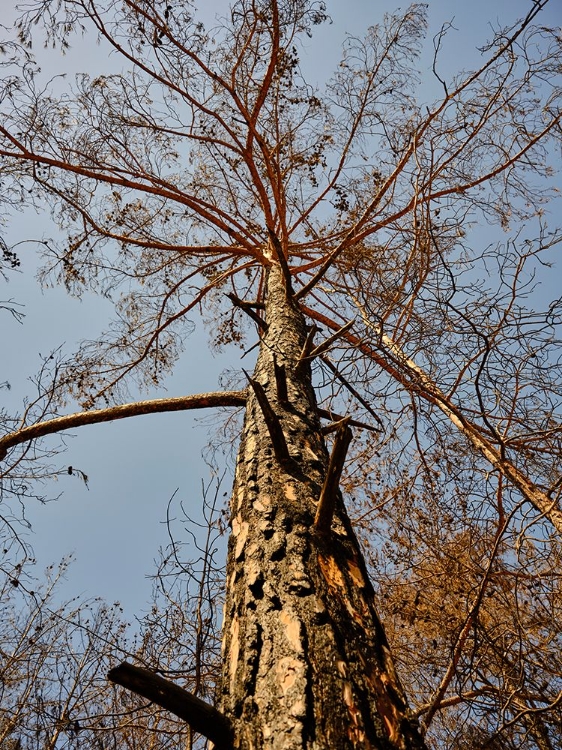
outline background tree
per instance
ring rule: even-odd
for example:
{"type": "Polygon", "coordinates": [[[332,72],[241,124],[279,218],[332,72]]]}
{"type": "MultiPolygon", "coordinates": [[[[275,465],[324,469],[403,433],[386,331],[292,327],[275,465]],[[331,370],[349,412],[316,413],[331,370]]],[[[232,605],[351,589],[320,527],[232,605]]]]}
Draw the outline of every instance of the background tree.
{"type": "Polygon", "coordinates": [[[50,565],[42,579],[36,579],[33,559],[16,558],[11,550],[3,550],[0,649],[0,747],[4,750],[30,750],[34,748],[89,748],[96,750],[107,746],[137,748],[202,747],[188,724],[142,698],[116,688],[105,676],[110,668],[126,658],[183,682],[195,696],[211,698],[220,673],[220,640],[217,629],[222,589],[222,570],[217,568],[217,539],[220,533],[218,506],[220,482],[203,488],[203,505],[207,528],[204,538],[181,543],[173,539],[178,522],[194,524],[180,512],[175,521],[169,520],[170,544],[162,549],[153,580],[153,591],[148,611],[133,624],[126,621],[119,602],[108,605],[101,600],[86,600],[80,597],[60,602],[61,584],[71,560],[63,560],[58,566],[50,565]]]}
{"type": "Polygon", "coordinates": [[[440,71],[438,54],[448,28],[435,37],[434,75],[440,91],[434,101],[416,102],[417,62],[426,27],[424,5],[415,5],[345,43],[341,64],[322,92],[307,85],[300,69],[300,40],[328,17],[324,5],[305,2],[237,2],[213,33],[204,30],[189,3],[117,2],[32,3],[20,22],[20,47],[7,48],[14,74],[4,79],[0,152],[10,201],[49,205],[66,238],[45,246],[45,272],[76,294],[87,287],[116,297],[115,326],[53,369],[55,376],[19,426],[2,438],[8,482],[32,458],[29,441],[74,426],[152,410],[246,404],[231,510],[221,703],[239,747],[420,747],[415,718],[442,745],[555,747],[562,692],[558,659],[560,490],[560,299],[544,304],[535,286],[560,236],[546,222],[545,203],[553,196],[551,146],[560,137],[560,35],[539,21],[547,2],[534,2],[523,20],[493,31],[476,69],[450,77],[440,71]],[[152,388],[176,362],[196,311],[210,324],[213,346],[237,342],[257,330],[259,350],[255,373],[233,383],[234,391],[119,407],[133,384],[152,388]],[[92,29],[129,66],[126,74],[77,79],[73,91],[43,86],[27,49],[33,24],[41,20],[50,40],[64,47],[79,28],[92,29]],[[381,628],[356,532],[363,538],[389,641],[381,628]],[[60,421],[59,411],[70,397],[85,410],[60,421]],[[406,682],[412,713],[393,669],[395,659],[406,682]],[[348,511],[336,487],[341,479],[348,511]]]}

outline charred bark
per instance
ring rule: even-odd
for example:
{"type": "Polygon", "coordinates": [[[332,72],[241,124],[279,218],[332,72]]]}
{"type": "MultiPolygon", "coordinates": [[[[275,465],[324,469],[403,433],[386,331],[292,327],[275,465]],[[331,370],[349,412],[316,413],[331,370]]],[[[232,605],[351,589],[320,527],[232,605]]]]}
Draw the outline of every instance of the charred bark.
{"type": "Polygon", "coordinates": [[[224,625],[221,709],[234,726],[234,747],[244,750],[375,748],[379,750],[424,748],[393,666],[390,649],[375,610],[374,593],[339,490],[332,491],[329,531],[320,534],[313,524],[330,463],[322,432],[308,363],[300,359],[307,336],[305,320],[297,302],[286,291],[282,269],[274,264],[269,271],[266,293],[267,332],[263,335],[252,381],[260,385],[249,393],[231,505],[232,532],[229,544],[224,625]],[[263,394],[275,415],[291,460],[279,462],[267,417],[262,406],[263,394]],[[275,371],[283,366],[286,391],[280,400],[275,371]]]}

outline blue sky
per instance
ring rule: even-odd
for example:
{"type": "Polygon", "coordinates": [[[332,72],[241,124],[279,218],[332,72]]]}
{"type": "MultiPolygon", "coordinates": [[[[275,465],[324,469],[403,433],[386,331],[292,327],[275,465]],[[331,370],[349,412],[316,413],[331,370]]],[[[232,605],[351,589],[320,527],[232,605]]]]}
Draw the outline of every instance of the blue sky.
{"type": "MultiPolygon", "coordinates": [[[[42,567],[72,551],[77,558],[69,573],[65,595],[83,594],[121,601],[130,615],[141,610],[150,590],[144,575],[151,573],[158,546],[168,540],[163,523],[168,500],[179,487],[178,496],[194,514],[201,503],[201,478],[208,478],[208,469],[199,456],[208,438],[207,419],[200,414],[174,413],[81,428],[67,439],[68,452],[60,458],[61,464],[82,468],[90,477],[89,490],[77,478],[65,476],[56,485],[44,488],[50,497],[63,493],[59,501],[43,506],[31,504],[27,511],[34,528],[28,535],[42,567]]],[[[31,241],[17,247],[22,261],[21,273],[12,275],[8,286],[1,280],[0,299],[14,298],[24,306],[25,318],[22,326],[0,310],[4,356],[0,369],[0,381],[9,380],[13,390],[0,392],[0,397],[9,411],[19,410],[22,398],[33,391],[27,379],[38,370],[40,355],[62,346],[68,354],[80,339],[95,335],[107,320],[112,308],[107,300],[86,295],[81,301],[69,298],[62,289],[39,290],[35,278],[37,244],[31,241]]],[[[440,64],[447,75],[478,63],[479,53],[473,50],[488,39],[491,22],[506,22],[523,14],[533,3],[521,0],[483,1],[436,0],[429,3],[430,30],[421,74],[428,79],[433,36],[444,22],[453,20],[454,26],[444,46],[440,64]]],[[[327,4],[333,23],[317,29],[315,37],[306,44],[303,62],[313,79],[320,81],[337,63],[344,34],[362,35],[367,26],[382,20],[383,13],[400,7],[389,1],[346,0],[327,4]]],[[[218,356],[208,352],[205,332],[199,327],[188,343],[186,354],[167,384],[168,395],[182,395],[217,389],[221,372],[228,367],[240,367],[237,351],[218,356]]],[[[85,71],[94,76],[122,66],[116,58],[107,56],[91,39],[85,39],[64,57],[55,51],[38,52],[45,76],[85,71]]],[[[55,234],[48,217],[27,213],[15,216],[6,235],[12,243],[55,234]]],[[[562,21],[561,0],[552,0],[542,20],[547,25],[562,21]]],[[[205,2],[206,16],[211,19],[226,4],[205,2]]],[[[14,4],[0,0],[3,15],[13,13],[14,4]]],[[[167,395],[161,391],[150,396],[167,395]]]]}

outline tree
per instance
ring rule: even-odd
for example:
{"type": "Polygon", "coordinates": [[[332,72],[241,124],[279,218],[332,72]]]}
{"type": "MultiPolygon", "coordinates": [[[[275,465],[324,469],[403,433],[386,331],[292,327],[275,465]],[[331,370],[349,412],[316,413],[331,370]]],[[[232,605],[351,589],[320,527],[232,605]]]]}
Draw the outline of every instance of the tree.
{"type": "MultiPolygon", "coordinates": [[[[547,2],[534,1],[524,19],[493,32],[477,69],[450,77],[439,70],[439,56],[448,28],[436,35],[433,72],[440,91],[430,104],[416,102],[417,62],[426,28],[425,6],[415,4],[345,43],[341,63],[321,94],[306,83],[300,67],[300,40],[329,18],[323,4],[296,0],[237,0],[216,30],[206,31],[188,2],[63,0],[55,6],[36,0],[19,20],[19,43],[6,48],[11,75],[4,80],[0,151],[9,202],[50,208],[66,239],[45,243],[46,271],[75,294],[86,288],[117,295],[115,325],[95,342],[86,342],[69,362],[54,362],[53,378],[20,424],[1,439],[7,481],[17,481],[36,439],[74,426],[161,410],[244,405],[244,417],[231,502],[223,639],[223,668],[213,720],[238,748],[425,747],[424,734],[452,747],[505,744],[554,747],[562,697],[558,659],[560,490],[560,298],[538,309],[535,275],[550,264],[559,233],[546,224],[545,204],[553,196],[551,146],[560,136],[560,35],[539,22],[547,2]],[[196,311],[210,324],[213,345],[224,345],[258,333],[256,366],[233,391],[122,404],[132,384],[154,387],[175,364],[196,311]],[[51,42],[65,47],[78,29],[92,31],[129,66],[126,74],[78,78],[72,91],[41,85],[30,50],[32,26],[41,21],[51,42]],[[63,417],[59,410],[74,397],[84,411],[63,417]],[[396,662],[405,678],[412,709],[396,672],[396,662]]],[[[133,671],[153,696],[168,689],[133,671]]]]}
{"type": "MultiPolygon", "coordinates": [[[[72,561],[66,558],[58,565],[49,565],[42,580],[36,577],[34,560],[13,554],[16,550],[4,549],[2,560],[0,639],[0,747],[4,750],[29,750],[33,748],[76,748],[96,750],[106,746],[140,748],[149,746],[161,750],[181,746],[189,750],[200,746],[190,726],[158,705],[119,689],[105,678],[108,670],[126,658],[183,681],[193,695],[209,699],[220,668],[220,641],[214,628],[221,600],[222,578],[216,564],[220,481],[213,494],[211,485],[203,489],[204,508],[210,531],[201,542],[183,543],[173,540],[161,551],[148,612],[133,625],[125,621],[122,608],[118,602],[109,605],[100,600],[85,600],[79,596],[60,602],[61,583],[72,561]]],[[[169,522],[169,531],[173,537],[175,524],[169,522]]],[[[191,521],[180,514],[176,521],[191,521]]]]}

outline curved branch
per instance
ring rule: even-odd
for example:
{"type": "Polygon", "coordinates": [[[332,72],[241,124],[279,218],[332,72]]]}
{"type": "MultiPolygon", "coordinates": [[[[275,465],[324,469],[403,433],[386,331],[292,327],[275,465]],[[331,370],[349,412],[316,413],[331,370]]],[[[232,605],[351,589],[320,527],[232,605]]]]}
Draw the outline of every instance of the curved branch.
{"type": "Polygon", "coordinates": [[[89,424],[94,424],[147,414],[225,406],[230,407],[243,406],[246,402],[246,391],[228,391],[226,392],[212,392],[183,397],[177,397],[139,401],[107,408],[76,413],[59,417],[38,423],[7,434],[0,439],[0,461],[6,457],[8,449],[20,444],[51,434],[89,424]]]}

